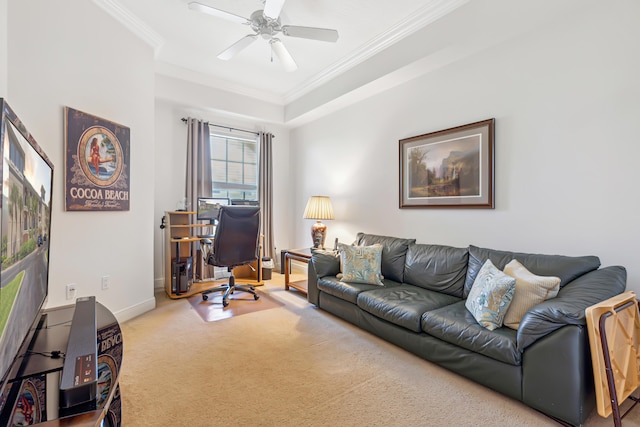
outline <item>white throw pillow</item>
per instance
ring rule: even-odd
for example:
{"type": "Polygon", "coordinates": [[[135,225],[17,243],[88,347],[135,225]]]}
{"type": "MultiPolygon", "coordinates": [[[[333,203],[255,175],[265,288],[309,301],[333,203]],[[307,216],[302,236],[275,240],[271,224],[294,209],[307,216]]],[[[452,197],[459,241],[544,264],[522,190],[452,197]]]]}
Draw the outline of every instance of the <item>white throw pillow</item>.
{"type": "Polygon", "coordinates": [[[516,285],[513,298],[504,318],[504,325],[510,328],[517,330],[522,319],[528,310],[536,305],[548,299],[556,297],[558,293],[561,280],[560,278],[551,276],[537,276],[527,270],[518,260],[514,259],[505,266],[504,273],[516,279],[516,285]]]}

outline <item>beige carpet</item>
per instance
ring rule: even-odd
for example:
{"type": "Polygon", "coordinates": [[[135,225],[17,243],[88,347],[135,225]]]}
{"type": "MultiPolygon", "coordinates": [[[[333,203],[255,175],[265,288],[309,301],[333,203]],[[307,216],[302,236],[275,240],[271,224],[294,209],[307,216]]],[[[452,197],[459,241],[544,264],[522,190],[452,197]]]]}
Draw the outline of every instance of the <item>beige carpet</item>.
{"type": "Polygon", "coordinates": [[[283,303],[271,297],[268,292],[264,291],[262,286],[256,288],[259,297],[256,301],[252,294],[240,291],[237,291],[230,295],[228,307],[224,307],[222,302],[223,296],[223,292],[216,292],[208,294],[208,298],[205,302],[200,293],[188,298],[189,303],[205,322],[209,322],[232,318],[241,315],[283,306],[283,303]]]}
{"type": "MultiPolygon", "coordinates": [[[[301,294],[283,290],[282,276],[274,273],[274,279],[261,289],[285,305],[280,307],[251,313],[217,322],[205,323],[186,300],[170,300],[158,292],[158,308],[123,324],[125,354],[121,376],[124,426],[549,426],[559,425],[543,415],[515,401],[421,359],[308,304],[301,294]]],[[[600,418],[594,411],[586,425],[590,427],[611,426],[612,420],[600,418]]],[[[623,426],[640,426],[640,408],[636,408],[623,422],[623,426]]]]}

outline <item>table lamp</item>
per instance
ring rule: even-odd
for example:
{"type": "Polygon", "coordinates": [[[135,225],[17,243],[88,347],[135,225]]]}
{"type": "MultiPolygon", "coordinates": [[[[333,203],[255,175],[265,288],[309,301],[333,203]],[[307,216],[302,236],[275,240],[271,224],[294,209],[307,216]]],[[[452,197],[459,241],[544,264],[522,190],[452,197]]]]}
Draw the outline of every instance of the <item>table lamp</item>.
{"type": "Polygon", "coordinates": [[[321,222],[321,220],[334,220],[334,215],[332,205],[329,197],[325,196],[311,196],[308,201],[303,216],[304,219],[314,219],[318,221],[311,226],[311,234],[314,248],[324,248],[324,244],[326,235],[326,225],[321,222]]]}

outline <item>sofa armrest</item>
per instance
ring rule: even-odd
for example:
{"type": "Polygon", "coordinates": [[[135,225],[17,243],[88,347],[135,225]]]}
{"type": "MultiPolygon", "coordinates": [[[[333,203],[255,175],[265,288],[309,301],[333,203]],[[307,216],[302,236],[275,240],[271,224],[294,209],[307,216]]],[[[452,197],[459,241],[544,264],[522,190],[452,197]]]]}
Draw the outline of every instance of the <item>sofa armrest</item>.
{"type": "Polygon", "coordinates": [[[557,297],[543,302],[529,310],[522,319],[517,334],[517,348],[522,351],[540,338],[566,325],[586,325],[585,311],[588,307],[625,291],[626,285],[626,268],[619,266],[612,266],[590,272],[570,282],[560,290],[557,297]]]}
{"type": "Polygon", "coordinates": [[[309,302],[317,306],[319,305],[319,292],[317,286],[317,282],[318,278],[326,276],[334,276],[340,272],[340,259],[337,253],[333,251],[319,250],[312,250],[312,255],[311,260],[308,265],[307,298],[309,302]]]}
{"type": "Polygon", "coordinates": [[[319,291],[317,285],[318,276],[312,261],[308,264],[307,275],[308,273],[307,284],[307,301],[319,307],[319,291]]]}

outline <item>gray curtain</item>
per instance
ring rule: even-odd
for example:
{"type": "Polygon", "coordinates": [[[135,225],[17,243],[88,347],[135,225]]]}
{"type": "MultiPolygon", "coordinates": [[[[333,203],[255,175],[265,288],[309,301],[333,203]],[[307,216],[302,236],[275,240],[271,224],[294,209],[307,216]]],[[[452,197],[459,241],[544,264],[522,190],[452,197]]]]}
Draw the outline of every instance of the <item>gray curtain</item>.
{"type": "MultiPolygon", "coordinates": [[[[186,183],[185,194],[187,211],[197,211],[197,198],[200,196],[211,197],[212,193],[212,177],[211,168],[210,137],[209,124],[200,120],[189,118],[187,120],[187,152],[186,183]]],[[[197,244],[192,242],[191,254],[195,254],[197,249],[197,244]]],[[[197,223],[196,215],[191,215],[190,223],[197,223]]]]}
{"type": "Polygon", "coordinates": [[[187,150],[186,183],[185,196],[187,201],[186,208],[189,211],[195,211],[198,196],[211,197],[212,193],[211,157],[210,148],[210,133],[208,123],[195,119],[187,118],[187,150]]]}
{"type": "Polygon", "coordinates": [[[274,259],[275,249],[273,230],[273,199],[272,146],[273,135],[271,133],[259,132],[259,141],[260,145],[259,150],[260,157],[259,162],[259,197],[261,208],[262,234],[264,235],[263,242],[263,256],[274,259]]]}

